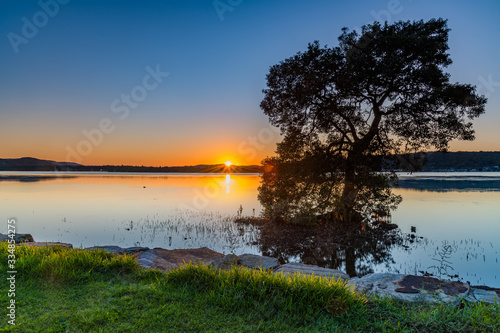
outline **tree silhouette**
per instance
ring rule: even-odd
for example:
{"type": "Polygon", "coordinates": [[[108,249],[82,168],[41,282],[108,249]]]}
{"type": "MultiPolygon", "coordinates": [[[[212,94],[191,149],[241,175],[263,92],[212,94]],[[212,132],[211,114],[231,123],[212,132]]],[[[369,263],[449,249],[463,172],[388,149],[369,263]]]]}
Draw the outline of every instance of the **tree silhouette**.
{"type": "Polygon", "coordinates": [[[475,87],[468,84],[450,83],[450,75],[443,70],[452,63],[448,53],[448,30],[446,19],[433,19],[427,22],[421,21],[363,25],[361,33],[344,28],[339,38],[339,45],[334,47],[321,47],[318,41],[309,44],[306,50],[271,67],[267,77],[267,88],[261,106],[272,124],[279,127],[284,138],[277,148],[277,156],[266,158],[263,162],[264,170],[258,196],[267,216],[302,223],[314,223],[319,215],[326,221],[359,221],[365,217],[389,215],[402,199],[391,192],[391,186],[397,185],[397,177],[393,169],[415,167],[415,163],[390,163],[395,156],[411,156],[432,149],[446,152],[451,139],[474,140],[474,135],[471,120],[484,113],[486,98],[476,95],[475,87]]]}

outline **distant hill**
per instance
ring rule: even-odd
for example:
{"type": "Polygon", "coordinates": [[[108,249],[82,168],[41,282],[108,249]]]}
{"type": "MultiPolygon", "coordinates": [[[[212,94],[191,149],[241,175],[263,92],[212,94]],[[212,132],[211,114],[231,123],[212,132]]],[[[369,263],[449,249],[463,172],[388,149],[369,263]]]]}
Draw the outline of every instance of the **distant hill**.
{"type": "Polygon", "coordinates": [[[132,166],[119,165],[83,165],[75,163],[63,162],[57,162],[48,160],[44,160],[28,157],[16,159],[0,159],[0,171],[93,171],[116,172],[164,172],[187,173],[225,173],[229,171],[232,173],[260,173],[261,167],[256,165],[244,166],[238,166],[234,165],[229,168],[225,164],[209,165],[183,166],[165,167],[132,166]]]}
{"type": "Polygon", "coordinates": [[[17,159],[0,159],[0,171],[52,171],[56,170],[61,171],[66,171],[67,169],[71,169],[76,168],[82,166],[76,163],[64,162],[57,162],[49,160],[44,160],[28,157],[24,157],[17,159]]]}
{"type": "MultiPolygon", "coordinates": [[[[161,167],[139,166],[115,165],[83,165],[75,163],[62,162],[58,162],[27,157],[16,159],[0,159],[0,171],[93,171],[116,172],[146,172],[199,173],[225,173],[229,171],[232,173],[261,173],[261,166],[256,165],[244,166],[240,166],[232,165],[229,169],[225,164],[184,166],[161,167]]],[[[500,152],[450,152],[446,153],[434,152],[430,152],[424,158],[425,163],[421,171],[500,171],[500,152]]]]}

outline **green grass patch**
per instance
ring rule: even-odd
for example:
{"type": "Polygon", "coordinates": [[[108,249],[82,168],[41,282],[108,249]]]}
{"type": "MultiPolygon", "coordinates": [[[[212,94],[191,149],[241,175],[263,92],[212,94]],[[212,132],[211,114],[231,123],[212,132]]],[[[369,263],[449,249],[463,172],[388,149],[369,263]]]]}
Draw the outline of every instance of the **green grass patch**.
{"type": "MultiPolygon", "coordinates": [[[[0,281],[0,299],[2,306],[0,330],[18,332],[255,332],[429,332],[500,332],[500,305],[468,304],[458,307],[444,304],[432,305],[405,302],[381,298],[368,298],[352,292],[343,282],[314,277],[273,275],[267,272],[234,268],[230,271],[217,271],[211,267],[189,264],[167,273],[140,268],[132,256],[118,256],[102,251],[71,250],[63,248],[40,248],[17,246],[16,251],[16,326],[7,325],[8,282],[5,278],[0,281]]],[[[0,244],[0,270],[7,272],[7,244],[0,244]]]]}

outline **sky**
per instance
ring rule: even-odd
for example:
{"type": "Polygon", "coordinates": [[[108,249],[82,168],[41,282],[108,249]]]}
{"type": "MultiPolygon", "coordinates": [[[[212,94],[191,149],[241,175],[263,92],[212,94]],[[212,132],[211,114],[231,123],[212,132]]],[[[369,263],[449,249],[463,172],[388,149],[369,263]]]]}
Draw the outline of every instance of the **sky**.
{"type": "Polygon", "coordinates": [[[1,0],[0,9],[0,158],[17,158],[26,156],[85,164],[116,164],[166,166],[222,163],[228,160],[239,165],[259,164],[264,157],[273,155],[280,136],[259,107],[269,67],[306,49],[308,43],[318,39],[321,45],[335,46],[342,28],[357,29],[372,21],[427,20],[440,17],[448,19],[450,53],[453,64],[448,67],[452,82],[469,83],[476,86],[479,93],[488,97],[486,113],[474,121],[476,140],[472,142],[452,141],[450,151],[500,151],[500,19],[500,1],[373,0],[355,1],[312,0],[306,1],[194,0],[163,1],[1,0]]]}

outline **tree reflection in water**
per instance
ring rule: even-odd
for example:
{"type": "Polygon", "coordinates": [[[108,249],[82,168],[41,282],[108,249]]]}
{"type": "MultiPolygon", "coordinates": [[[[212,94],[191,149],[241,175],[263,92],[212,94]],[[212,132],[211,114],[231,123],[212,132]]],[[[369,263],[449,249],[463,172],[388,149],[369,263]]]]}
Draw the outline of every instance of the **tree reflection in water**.
{"type": "Polygon", "coordinates": [[[266,219],[248,218],[237,219],[237,223],[257,225],[260,231],[257,243],[263,255],[278,258],[281,264],[297,261],[322,267],[344,270],[350,277],[366,275],[373,272],[373,265],[385,264],[389,265],[395,263],[390,251],[397,247],[410,251],[410,244],[422,238],[416,237],[414,228],[411,234],[403,234],[397,225],[389,223],[374,221],[365,224],[361,227],[332,225],[302,226],[279,223],[273,223],[266,219]]]}

